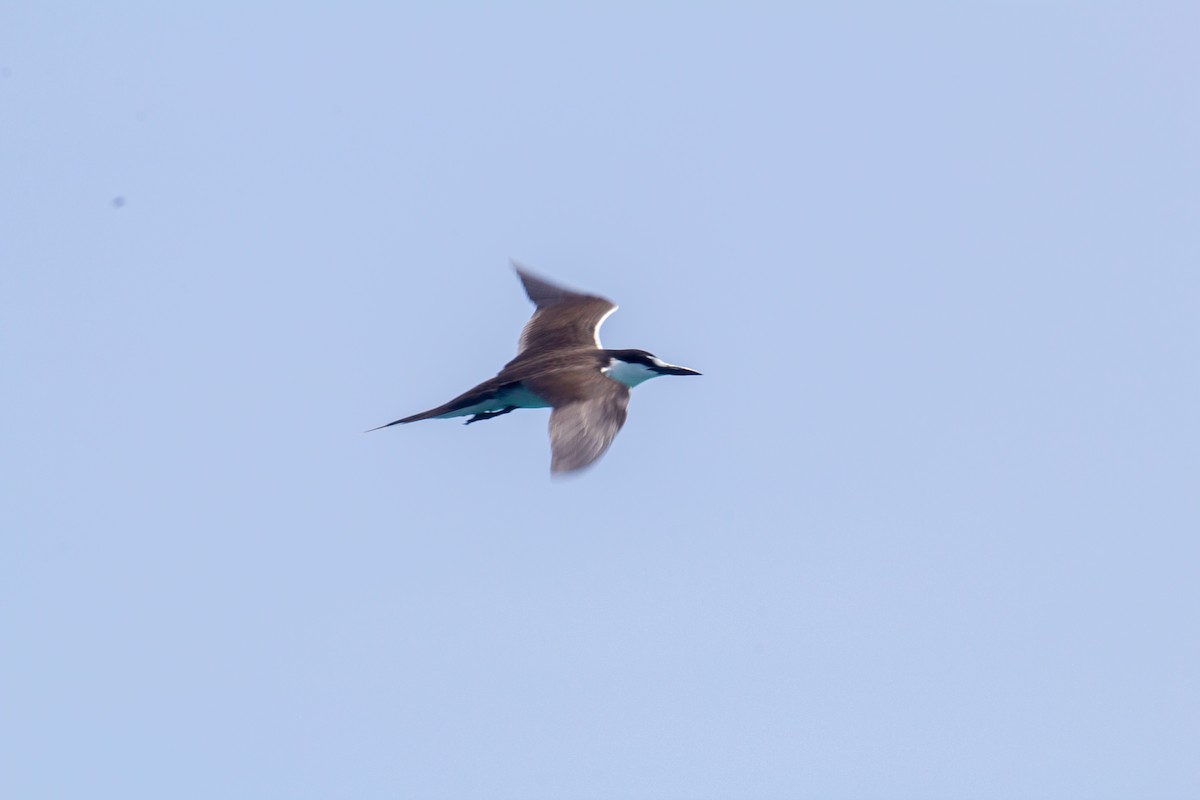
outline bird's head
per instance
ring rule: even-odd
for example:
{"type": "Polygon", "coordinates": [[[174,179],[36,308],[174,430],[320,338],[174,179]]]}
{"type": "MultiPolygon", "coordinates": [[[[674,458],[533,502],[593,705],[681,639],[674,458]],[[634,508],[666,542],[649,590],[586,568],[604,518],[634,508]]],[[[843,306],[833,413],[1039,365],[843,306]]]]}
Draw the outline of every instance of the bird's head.
{"type": "Polygon", "coordinates": [[[604,351],[609,359],[607,365],[601,368],[606,376],[627,386],[632,387],[652,378],[664,375],[701,375],[698,371],[689,368],[668,364],[647,351],[634,349],[604,351]]]}

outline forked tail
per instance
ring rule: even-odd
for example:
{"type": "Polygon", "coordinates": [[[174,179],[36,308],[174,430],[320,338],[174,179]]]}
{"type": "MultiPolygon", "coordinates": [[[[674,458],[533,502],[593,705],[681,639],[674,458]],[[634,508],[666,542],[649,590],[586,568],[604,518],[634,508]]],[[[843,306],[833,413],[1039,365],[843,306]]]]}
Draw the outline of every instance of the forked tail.
{"type": "Polygon", "coordinates": [[[444,407],[439,407],[407,417],[370,429],[364,432],[371,432],[400,424],[405,424],[435,417],[444,412],[444,407]]]}

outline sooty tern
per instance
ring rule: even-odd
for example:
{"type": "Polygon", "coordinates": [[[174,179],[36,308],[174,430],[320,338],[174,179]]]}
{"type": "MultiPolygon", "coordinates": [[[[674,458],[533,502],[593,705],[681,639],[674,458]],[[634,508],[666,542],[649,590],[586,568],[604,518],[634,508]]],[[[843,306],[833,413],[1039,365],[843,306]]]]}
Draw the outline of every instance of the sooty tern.
{"type": "Polygon", "coordinates": [[[522,331],[517,356],[493,377],[441,406],[391,422],[373,430],[433,418],[447,418],[471,415],[466,424],[494,418],[521,408],[552,408],[549,426],[552,451],[551,473],[567,473],[590,465],[605,452],[626,419],[631,387],[661,375],[700,375],[695,370],[666,363],[650,353],[639,349],[603,349],[599,339],[599,327],[619,307],[605,298],[573,292],[535,276],[514,262],[515,268],[536,311],[522,331]]]}

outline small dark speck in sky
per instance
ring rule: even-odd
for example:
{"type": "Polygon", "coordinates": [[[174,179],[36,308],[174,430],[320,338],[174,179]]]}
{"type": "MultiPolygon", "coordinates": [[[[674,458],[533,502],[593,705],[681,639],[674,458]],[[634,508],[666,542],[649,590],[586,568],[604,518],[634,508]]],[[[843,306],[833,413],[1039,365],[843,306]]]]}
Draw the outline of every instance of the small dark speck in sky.
{"type": "Polygon", "coordinates": [[[126,203],[126,199],[122,196],[116,196],[111,200],[111,204],[113,208],[118,209],[124,207],[126,203]]]}

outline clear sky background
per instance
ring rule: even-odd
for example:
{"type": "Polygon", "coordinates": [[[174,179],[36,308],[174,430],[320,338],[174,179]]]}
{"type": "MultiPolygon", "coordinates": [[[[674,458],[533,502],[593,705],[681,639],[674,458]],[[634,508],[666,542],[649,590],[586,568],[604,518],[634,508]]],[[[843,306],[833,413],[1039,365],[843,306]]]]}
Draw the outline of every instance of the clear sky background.
{"type": "Polygon", "coordinates": [[[1197,798],[1200,789],[1200,52],[1196,3],[536,4],[27,3],[0,8],[0,317],[4,370],[0,456],[0,795],[9,798],[1197,798]],[[531,308],[507,263],[510,256],[571,287],[602,293],[623,306],[604,326],[607,346],[646,348],[705,377],[657,380],[635,389],[628,423],[603,461],[576,479],[551,481],[545,411],[526,411],[474,426],[439,420],[364,435],[365,429],[440,403],[493,374],[510,358],[531,308]]]}

